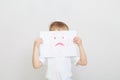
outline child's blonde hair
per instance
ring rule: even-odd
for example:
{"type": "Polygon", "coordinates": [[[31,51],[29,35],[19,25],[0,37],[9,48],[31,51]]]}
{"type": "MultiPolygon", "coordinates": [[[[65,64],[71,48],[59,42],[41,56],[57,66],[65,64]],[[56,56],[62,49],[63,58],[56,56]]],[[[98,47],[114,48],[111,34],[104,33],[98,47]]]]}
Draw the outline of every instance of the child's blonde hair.
{"type": "Polygon", "coordinates": [[[49,27],[49,31],[54,31],[56,29],[64,29],[69,30],[69,27],[63,22],[59,21],[55,21],[51,23],[49,27]]]}

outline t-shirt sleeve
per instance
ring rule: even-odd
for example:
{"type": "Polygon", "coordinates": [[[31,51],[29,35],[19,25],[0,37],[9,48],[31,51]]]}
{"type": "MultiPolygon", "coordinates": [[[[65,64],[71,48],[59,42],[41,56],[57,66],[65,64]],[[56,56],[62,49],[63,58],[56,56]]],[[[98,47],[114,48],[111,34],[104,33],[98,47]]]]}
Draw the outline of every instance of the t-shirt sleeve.
{"type": "Polygon", "coordinates": [[[39,59],[42,63],[44,66],[46,63],[46,58],[39,56],[39,59]]]}
{"type": "Polygon", "coordinates": [[[73,65],[77,65],[78,61],[79,61],[80,57],[71,57],[71,60],[73,65]]]}

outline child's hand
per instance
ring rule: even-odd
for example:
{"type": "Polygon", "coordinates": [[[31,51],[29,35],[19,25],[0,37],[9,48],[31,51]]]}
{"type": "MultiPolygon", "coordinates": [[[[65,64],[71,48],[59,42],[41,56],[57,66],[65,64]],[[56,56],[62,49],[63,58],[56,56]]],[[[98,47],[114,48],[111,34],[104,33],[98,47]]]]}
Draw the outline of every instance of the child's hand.
{"type": "Polygon", "coordinates": [[[36,40],[35,38],[34,45],[35,47],[39,47],[39,45],[43,43],[43,40],[41,38],[37,38],[36,40]]]}
{"type": "Polygon", "coordinates": [[[87,61],[84,59],[80,59],[77,64],[81,65],[82,66],[86,66],[87,65],[87,61]]]}
{"type": "Polygon", "coordinates": [[[73,42],[79,46],[83,45],[82,44],[82,40],[77,36],[75,38],[74,36],[73,42]]]}

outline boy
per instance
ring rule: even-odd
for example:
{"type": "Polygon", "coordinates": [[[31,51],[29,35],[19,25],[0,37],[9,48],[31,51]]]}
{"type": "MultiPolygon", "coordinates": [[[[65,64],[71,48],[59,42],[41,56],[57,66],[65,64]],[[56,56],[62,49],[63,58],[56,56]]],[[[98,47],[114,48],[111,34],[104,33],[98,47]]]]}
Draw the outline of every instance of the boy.
{"type": "MultiPolygon", "coordinates": [[[[48,67],[47,72],[47,76],[46,76],[48,80],[72,80],[71,77],[72,77],[71,64],[71,58],[73,57],[59,57],[47,58],[43,58],[39,57],[39,45],[44,43],[44,41],[42,39],[38,38],[39,39],[35,39],[34,43],[33,52],[32,60],[33,66],[35,69],[40,68],[47,60],[47,65],[48,67]]],[[[80,58],[75,58],[73,59],[78,60],[74,62],[82,66],[85,66],[87,63],[87,59],[85,51],[82,44],[82,41],[77,35],[73,40],[74,43],[78,45],[80,52],[80,58]]],[[[51,24],[49,28],[49,31],[65,31],[69,30],[69,28],[65,23],[58,21],[56,21],[52,23],[51,24]]]]}

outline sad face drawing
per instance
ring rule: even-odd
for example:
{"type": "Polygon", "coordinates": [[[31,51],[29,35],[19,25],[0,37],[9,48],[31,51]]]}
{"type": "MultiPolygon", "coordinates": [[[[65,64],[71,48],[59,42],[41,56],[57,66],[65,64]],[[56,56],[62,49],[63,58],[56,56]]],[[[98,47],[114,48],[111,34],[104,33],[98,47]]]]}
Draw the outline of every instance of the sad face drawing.
{"type": "MultiPolygon", "coordinates": [[[[55,47],[58,46],[63,46],[65,45],[61,42],[59,42],[54,45],[55,47]]],[[[62,36],[62,39],[64,39],[64,36],[62,36]]],[[[58,38],[54,37],[54,40],[58,38]]]]}
{"type": "Polygon", "coordinates": [[[53,48],[60,47],[65,47],[67,45],[66,42],[67,38],[65,34],[61,32],[62,33],[58,32],[57,35],[55,33],[51,33],[49,39],[51,47],[55,47],[53,48]]]}
{"type": "Polygon", "coordinates": [[[50,44],[51,48],[52,52],[53,50],[54,55],[61,56],[67,52],[64,51],[66,51],[68,47],[67,48],[69,41],[68,36],[63,32],[58,32],[54,33],[54,32],[50,34],[49,39],[50,44]]]}
{"type": "Polygon", "coordinates": [[[47,32],[42,32],[41,31],[40,36],[43,40],[43,43],[40,47],[40,52],[41,50],[40,54],[41,56],[46,57],[51,57],[66,56],[76,56],[75,52],[76,54],[76,47],[74,43],[73,42],[73,38],[75,37],[76,33],[75,31],[49,31],[47,32]]]}

